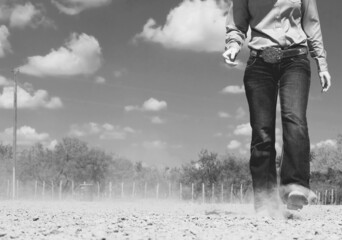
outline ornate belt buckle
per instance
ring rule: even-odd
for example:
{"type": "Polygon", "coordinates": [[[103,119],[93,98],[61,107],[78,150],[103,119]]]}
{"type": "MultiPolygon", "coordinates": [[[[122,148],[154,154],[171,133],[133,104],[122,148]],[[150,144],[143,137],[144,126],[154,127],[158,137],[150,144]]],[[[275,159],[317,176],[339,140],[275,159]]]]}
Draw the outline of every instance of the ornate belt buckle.
{"type": "Polygon", "coordinates": [[[281,49],[273,47],[266,47],[262,52],[262,56],[261,56],[264,60],[265,62],[270,63],[275,63],[280,62],[283,56],[283,53],[281,49]]]}

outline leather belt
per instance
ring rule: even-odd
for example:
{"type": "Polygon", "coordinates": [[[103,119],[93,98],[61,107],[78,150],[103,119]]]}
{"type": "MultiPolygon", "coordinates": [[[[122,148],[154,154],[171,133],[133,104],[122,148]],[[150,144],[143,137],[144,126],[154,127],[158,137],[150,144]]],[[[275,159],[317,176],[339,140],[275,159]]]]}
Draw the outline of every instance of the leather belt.
{"type": "Polygon", "coordinates": [[[283,58],[286,58],[301,55],[309,53],[306,47],[302,47],[287,49],[283,50],[279,48],[273,47],[268,47],[263,50],[251,50],[250,55],[254,57],[259,57],[263,58],[264,61],[268,63],[276,63],[280,62],[283,58]]]}

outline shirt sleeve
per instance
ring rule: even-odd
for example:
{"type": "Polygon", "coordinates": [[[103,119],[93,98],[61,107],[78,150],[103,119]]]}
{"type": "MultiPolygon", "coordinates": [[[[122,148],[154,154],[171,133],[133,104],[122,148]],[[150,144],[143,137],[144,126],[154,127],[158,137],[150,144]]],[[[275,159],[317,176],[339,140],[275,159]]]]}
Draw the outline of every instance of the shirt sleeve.
{"type": "Polygon", "coordinates": [[[308,45],[311,57],[313,57],[316,61],[319,71],[328,71],[328,66],[326,58],[326,52],[324,48],[322,35],[319,17],[317,7],[316,0],[302,0],[303,4],[303,9],[302,25],[303,29],[307,36],[308,45]]]}
{"type": "Polygon", "coordinates": [[[246,34],[249,26],[250,15],[248,9],[248,0],[230,0],[230,5],[228,11],[226,22],[226,41],[225,48],[226,50],[231,47],[235,47],[240,51],[243,44],[246,38],[246,34]]]}

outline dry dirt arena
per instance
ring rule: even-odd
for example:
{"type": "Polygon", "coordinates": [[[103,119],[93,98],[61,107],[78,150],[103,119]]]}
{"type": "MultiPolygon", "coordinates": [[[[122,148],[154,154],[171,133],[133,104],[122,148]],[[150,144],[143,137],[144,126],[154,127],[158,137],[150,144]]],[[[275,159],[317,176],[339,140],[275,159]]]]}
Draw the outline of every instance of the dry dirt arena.
{"type": "Polygon", "coordinates": [[[105,202],[47,202],[0,201],[0,240],[15,239],[59,239],[67,240],[80,239],[84,240],[91,239],[110,239],[157,240],[170,239],[174,240],[183,239],[201,239],[205,240],[232,239],[272,240],[307,239],[342,240],[342,206],[308,206],[298,212],[285,212],[283,216],[279,215],[274,217],[258,216],[254,215],[252,205],[234,204],[203,204],[184,202],[133,200],[126,202],[121,201],[105,202]]]}

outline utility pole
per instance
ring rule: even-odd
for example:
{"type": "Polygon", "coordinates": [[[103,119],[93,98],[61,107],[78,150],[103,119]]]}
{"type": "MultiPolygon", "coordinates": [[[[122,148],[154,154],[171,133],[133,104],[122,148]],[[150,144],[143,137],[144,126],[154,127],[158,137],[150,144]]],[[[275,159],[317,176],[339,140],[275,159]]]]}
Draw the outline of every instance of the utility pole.
{"type": "Polygon", "coordinates": [[[13,151],[13,174],[12,172],[13,180],[12,178],[13,184],[12,196],[13,200],[14,200],[17,195],[16,192],[16,178],[17,152],[17,84],[18,86],[17,81],[16,74],[19,73],[19,69],[13,69],[14,90],[14,106],[13,104],[14,110],[14,114],[13,133],[13,145],[12,149],[13,151]]]}

